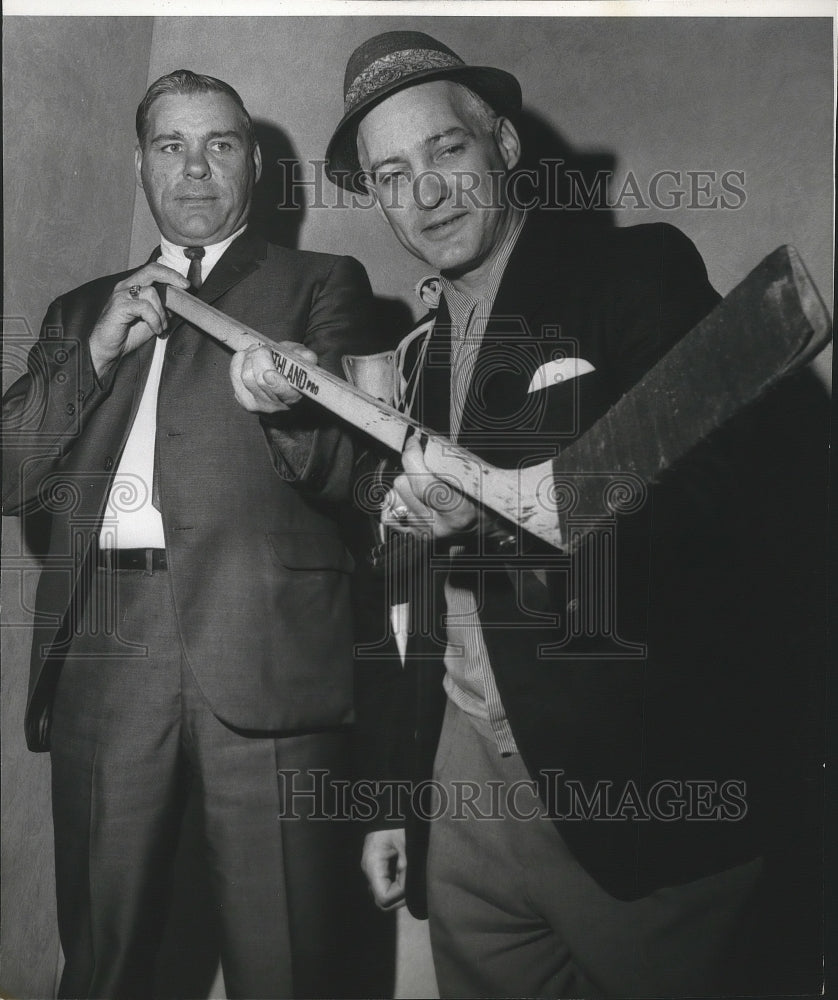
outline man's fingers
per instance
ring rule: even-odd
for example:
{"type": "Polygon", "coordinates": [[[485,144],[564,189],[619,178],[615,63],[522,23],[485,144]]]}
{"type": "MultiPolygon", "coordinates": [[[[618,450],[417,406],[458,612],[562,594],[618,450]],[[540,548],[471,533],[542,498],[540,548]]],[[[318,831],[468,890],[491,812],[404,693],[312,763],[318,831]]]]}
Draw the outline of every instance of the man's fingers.
{"type": "Polygon", "coordinates": [[[112,294],[89,337],[89,350],[94,369],[100,376],[123,355],[134,350],[152,337],[163,333],[167,324],[165,314],[155,293],[150,290],[144,294],[141,290],[135,298],[124,291],[117,291],[112,294]]]}
{"type": "Polygon", "coordinates": [[[241,381],[241,371],[244,361],[244,352],[235,352],[231,360],[230,369],[230,376],[234,386],[241,381]]]}
{"type": "Polygon", "coordinates": [[[298,342],[290,341],[277,342],[277,347],[283,352],[305,364],[312,366],[317,365],[318,361],[318,357],[316,353],[298,342]]]}
{"type": "Polygon", "coordinates": [[[404,890],[399,886],[393,884],[388,892],[384,894],[381,898],[375,899],[376,903],[381,910],[385,912],[403,907],[405,904],[404,890]]]}
{"type": "Polygon", "coordinates": [[[243,371],[246,360],[246,352],[236,352],[231,360],[230,371],[230,377],[236,400],[245,409],[251,412],[259,412],[260,405],[264,405],[264,401],[260,401],[246,384],[244,378],[243,371]]]}
{"type": "MultiPolygon", "coordinates": [[[[301,395],[275,367],[272,352],[264,346],[255,346],[236,353],[231,362],[230,375],[236,398],[243,407],[252,412],[272,413],[287,409],[300,399],[301,395]]],[[[276,346],[290,357],[305,365],[314,366],[317,362],[317,355],[309,349],[295,342],[282,342],[276,346]]]]}
{"type": "Polygon", "coordinates": [[[369,834],[365,841],[362,857],[361,866],[367,878],[372,895],[379,908],[386,910],[404,905],[404,876],[406,869],[406,858],[404,836],[404,830],[383,830],[369,834]]]}
{"type": "Polygon", "coordinates": [[[263,347],[248,349],[245,353],[242,375],[245,386],[256,398],[265,403],[283,401],[284,396],[290,397],[298,394],[292,389],[286,379],[274,367],[273,359],[269,350],[263,347]]]}
{"type": "Polygon", "coordinates": [[[270,393],[278,393],[286,389],[291,390],[290,386],[286,379],[272,366],[264,369],[254,369],[256,383],[270,393]]]}
{"type": "Polygon", "coordinates": [[[236,353],[231,362],[230,375],[236,398],[243,407],[252,412],[271,413],[286,409],[299,398],[299,394],[275,368],[270,351],[263,347],[254,347],[236,353]]]}
{"type": "Polygon", "coordinates": [[[127,290],[120,294],[128,297],[127,308],[129,313],[145,320],[154,330],[157,335],[167,327],[168,319],[156,289],[150,286],[141,288],[138,296],[132,296],[127,290]],[[156,324],[150,323],[148,319],[149,314],[148,307],[152,309],[156,319],[156,324]]]}
{"type": "Polygon", "coordinates": [[[135,302],[134,315],[145,322],[155,335],[160,335],[165,330],[167,323],[166,316],[164,311],[158,300],[156,302],[145,299],[140,299],[135,302]]]}
{"type": "Polygon", "coordinates": [[[408,478],[403,474],[395,478],[392,488],[388,492],[381,514],[382,525],[401,533],[420,534],[429,530],[433,519],[433,512],[423,505],[413,493],[408,478]]]}
{"type": "Polygon", "coordinates": [[[152,286],[133,281],[119,283],[115,288],[101,318],[108,326],[114,328],[108,333],[111,340],[123,340],[130,326],[140,320],[144,321],[155,335],[161,334],[168,326],[168,317],[156,289],[152,286]]]}
{"type": "Polygon", "coordinates": [[[413,492],[428,509],[438,512],[447,512],[455,510],[463,501],[463,495],[455,480],[441,477],[429,471],[424,460],[424,454],[417,438],[411,437],[405,446],[402,455],[402,465],[408,477],[413,492]]]}
{"type": "Polygon", "coordinates": [[[157,335],[164,331],[167,322],[165,313],[154,290],[150,288],[135,298],[128,296],[126,292],[119,292],[111,305],[102,318],[108,328],[114,327],[111,337],[116,340],[123,340],[128,329],[139,321],[144,321],[153,334],[157,335]]]}
{"type": "Polygon", "coordinates": [[[388,495],[389,506],[395,511],[406,507],[409,514],[414,517],[427,517],[430,512],[413,490],[413,482],[404,474],[398,474],[388,495]]]}
{"type": "Polygon", "coordinates": [[[187,290],[190,286],[188,280],[175,270],[157,262],[147,264],[124,279],[115,286],[115,291],[126,290],[134,285],[138,285],[143,288],[151,285],[156,282],[161,282],[187,290]]]}
{"type": "Polygon", "coordinates": [[[254,377],[249,365],[248,355],[245,350],[234,354],[231,360],[230,377],[236,399],[247,410],[253,412],[259,412],[265,408],[269,402],[267,394],[260,390],[255,383],[254,377]]]}
{"type": "Polygon", "coordinates": [[[424,461],[424,455],[419,440],[415,437],[411,437],[407,442],[402,453],[402,465],[405,472],[409,475],[422,476],[427,477],[431,475],[424,461]]]}
{"type": "Polygon", "coordinates": [[[396,477],[393,484],[393,493],[398,499],[391,500],[382,512],[382,523],[396,531],[415,533],[412,528],[420,523],[426,532],[429,528],[437,538],[448,538],[473,529],[477,522],[478,510],[474,503],[466,497],[453,479],[440,477],[428,471],[418,438],[410,437],[402,452],[403,473],[396,477]],[[411,515],[407,518],[397,518],[394,513],[400,505],[406,507],[411,515]]]}
{"type": "Polygon", "coordinates": [[[404,903],[404,890],[400,882],[394,881],[386,871],[379,871],[367,874],[369,887],[376,905],[382,909],[391,909],[404,903]]]}

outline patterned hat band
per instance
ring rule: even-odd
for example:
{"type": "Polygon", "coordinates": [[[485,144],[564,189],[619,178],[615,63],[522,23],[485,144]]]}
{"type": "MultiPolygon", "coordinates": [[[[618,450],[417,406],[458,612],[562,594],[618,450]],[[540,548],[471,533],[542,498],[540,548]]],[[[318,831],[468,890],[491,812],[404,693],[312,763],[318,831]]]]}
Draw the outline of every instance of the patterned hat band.
{"type": "Polygon", "coordinates": [[[345,114],[350,113],[360,101],[407,76],[426,70],[457,68],[465,67],[465,63],[455,56],[435,50],[416,48],[389,53],[369,64],[355,79],[347,90],[345,96],[345,114]]]}
{"type": "Polygon", "coordinates": [[[492,67],[468,65],[454,52],[430,35],[416,31],[390,31],[374,36],[357,47],[348,60],[344,80],[344,115],[334,132],[326,150],[326,175],[337,185],[362,193],[366,190],[357,156],[357,129],[367,111],[397,91],[436,80],[450,79],[467,87],[480,97],[500,116],[515,115],[521,108],[522,98],[520,84],[512,74],[492,67]]]}

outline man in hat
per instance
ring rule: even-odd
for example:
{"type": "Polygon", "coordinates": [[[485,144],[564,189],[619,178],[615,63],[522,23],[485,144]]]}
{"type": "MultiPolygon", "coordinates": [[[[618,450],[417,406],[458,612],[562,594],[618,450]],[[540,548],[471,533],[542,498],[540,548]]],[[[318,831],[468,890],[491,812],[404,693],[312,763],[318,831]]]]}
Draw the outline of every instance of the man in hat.
{"type": "MultiPolygon", "coordinates": [[[[821,509],[805,515],[807,446],[803,431],[780,471],[771,451],[789,440],[787,406],[810,421],[798,385],[778,393],[772,437],[742,421],[712,450],[644,499],[616,526],[601,514],[583,527],[588,538],[576,558],[540,551],[426,470],[419,439],[411,438],[381,516],[388,530],[430,538],[411,598],[404,668],[393,672],[382,712],[379,775],[413,783],[404,823],[385,808],[365,845],[363,863],[377,904],[428,916],[438,981],[443,996],[703,995],[817,982],[817,954],[785,980],[768,957],[794,957],[809,933],[780,887],[798,834],[804,778],[817,782],[815,758],[805,753],[813,653],[802,624],[817,585],[800,601],[781,581],[812,579],[814,563],[804,563],[824,526],[821,509]],[[777,487],[780,472],[798,483],[795,498],[781,490],[806,525],[792,546],[781,543],[763,494],[777,487]],[[791,661],[798,677],[792,691],[780,682],[791,661]]],[[[518,81],[502,70],[470,65],[428,34],[400,31],[379,35],[360,46],[348,61],[344,114],[327,150],[327,171],[337,185],[370,192],[400,244],[439,273],[440,301],[401,347],[400,400],[418,420],[501,467],[544,461],[582,434],[718,301],[696,248],[679,230],[659,224],[570,236],[560,213],[517,206],[506,184],[522,153],[514,118],[522,106],[518,81]]]]}
{"type": "Polygon", "coordinates": [[[250,118],[237,92],[224,81],[180,69],[152,83],[137,111],[136,175],[160,231],[160,246],[144,266],[93,280],[52,303],[25,374],[4,398],[4,513],[47,514],[52,526],[37,598],[26,733],[30,749],[51,752],[58,914],[65,964],[60,989],[62,997],[152,997],[155,953],[163,928],[173,858],[189,786],[197,794],[228,997],[338,996],[350,989],[344,963],[354,919],[344,899],[353,852],[348,825],[312,821],[330,807],[312,794],[286,800],[284,791],[316,789],[312,771],[339,774],[346,768],[352,705],[352,627],[348,593],[352,560],[339,535],[334,506],[347,491],[353,459],[350,439],[276,373],[265,348],[231,354],[201,331],[165,313],[155,285],[181,287],[336,373],[343,353],[377,350],[370,283],[357,260],[270,246],[247,225],[262,158],[250,118]]]}

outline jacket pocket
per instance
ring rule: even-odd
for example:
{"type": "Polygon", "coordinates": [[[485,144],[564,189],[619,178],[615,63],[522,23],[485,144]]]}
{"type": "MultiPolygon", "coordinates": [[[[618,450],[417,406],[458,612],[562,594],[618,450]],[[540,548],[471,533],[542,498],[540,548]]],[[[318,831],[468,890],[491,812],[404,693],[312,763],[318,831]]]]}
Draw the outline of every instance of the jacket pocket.
{"type": "Polygon", "coordinates": [[[354,569],[355,563],[353,558],[339,538],[319,532],[290,531],[278,533],[267,533],[267,537],[276,560],[288,569],[311,570],[335,570],[350,574],[354,569]]]}

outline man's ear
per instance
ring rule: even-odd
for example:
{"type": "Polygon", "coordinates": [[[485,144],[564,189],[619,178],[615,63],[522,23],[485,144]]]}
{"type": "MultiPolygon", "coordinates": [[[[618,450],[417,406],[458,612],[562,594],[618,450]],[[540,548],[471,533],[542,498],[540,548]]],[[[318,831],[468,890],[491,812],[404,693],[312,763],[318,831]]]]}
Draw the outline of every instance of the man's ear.
{"type": "Polygon", "coordinates": [[[141,171],[143,159],[143,152],[141,146],[138,144],[135,148],[135,155],[134,159],[136,184],[141,189],[143,188],[143,184],[142,180],[141,171]]]}
{"type": "Polygon", "coordinates": [[[509,119],[502,117],[497,120],[495,128],[495,137],[497,145],[508,171],[512,169],[519,163],[521,155],[521,142],[517,131],[509,119]]]}
{"type": "Polygon", "coordinates": [[[257,141],[253,147],[251,155],[252,157],[254,168],[254,183],[258,182],[261,176],[262,170],[262,160],[260,147],[257,141]]]}

